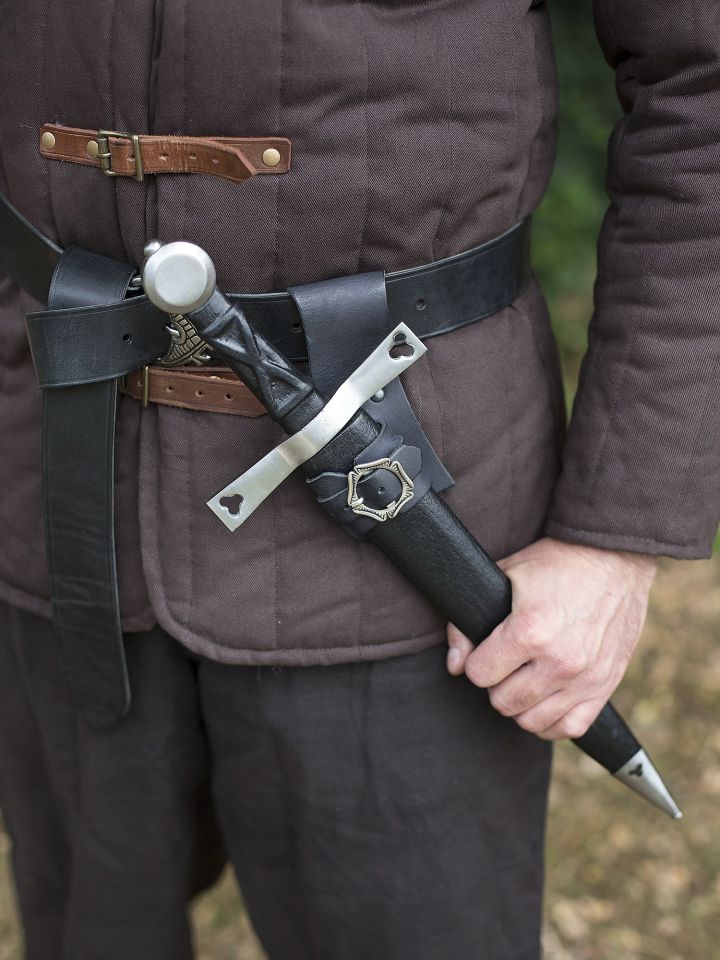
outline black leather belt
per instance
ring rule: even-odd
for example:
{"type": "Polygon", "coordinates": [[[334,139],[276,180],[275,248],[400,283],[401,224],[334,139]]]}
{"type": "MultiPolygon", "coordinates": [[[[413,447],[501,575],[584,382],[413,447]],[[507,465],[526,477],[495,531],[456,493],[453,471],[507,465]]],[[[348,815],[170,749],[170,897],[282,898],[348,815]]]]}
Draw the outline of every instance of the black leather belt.
{"type": "MultiPolygon", "coordinates": [[[[530,278],[530,222],[529,218],[487,243],[451,257],[425,265],[386,274],[388,306],[393,323],[406,322],[423,340],[483,319],[514,300],[530,278]]],[[[122,339],[130,331],[134,342],[138,330],[154,326],[164,330],[168,318],[141,296],[129,298],[123,305],[100,306],[91,299],[85,308],[55,314],[63,333],[53,330],[47,314],[36,314],[28,321],[41,386],[54,386],[120,375],[104,365],[101,358],[109,343],[125,343],[113,351],[113,361],[127,373],[130,341],[122,339]],[[97,365],[88,371],[86,366],[90,357],[97,358],[97,365]]],[[[41,302],[47,303],[53,273],[64,252],[40,233],[0,194],[0,266],[24,289],[41,302]]],[[[250,322],[294,362],[308,360],[308,351],[301,317],[292,295],[285,292],[264,294],[234,294],[229,298],[241,305],[250,322]]]]}
{"type": "MultiPolygon", "coordinates": [[[[94,725],[105,726],[119,719],[129,707],[117,595],[112,510],[116,379],[164,355],[169,343],[168,317],[131,288],[132,267],[73,247],[64,251],[37,231],[0,193],[0,267],[35,298],[50,305],[49,310],[27,316],[27,329],[39,383],[44,391],[44,429],[45,515],[54,621],[63,642],[69,679],[80,709],[94,725]],[[82,503],[92,503],[92,509],[82,510],[82,503]]],[[[384,275],[391,326],[403,321],[423,340],[488,317],[515,300],[530,278],[528,219],[485,244],[444,260],[384,275]]],[[[308,344],[296,300],[288,293],[234,295],[252,324],[292,361],[308,359],[308,344]]]]}
{"type": "Polygon", "coordinates": [[[0,265],[15,282],[33,297],[46,304],[54,270],[62,254],[62,249],[41,233],[14,208],[0,192],[0,265]]]}

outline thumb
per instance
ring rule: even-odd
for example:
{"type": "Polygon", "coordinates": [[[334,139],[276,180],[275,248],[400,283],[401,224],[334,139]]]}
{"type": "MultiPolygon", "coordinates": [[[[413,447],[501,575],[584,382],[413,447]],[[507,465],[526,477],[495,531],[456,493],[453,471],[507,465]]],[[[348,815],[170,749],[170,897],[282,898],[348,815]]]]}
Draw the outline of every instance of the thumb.
{"type": "Polygon", "coordinates": [[[468,657],[474,648],[474,644],[456,627],[450,623],[447,628],[448,649],[447,658],[447,670],[452,675],[459,675],[464,672],[465,664],[468,657]]]}

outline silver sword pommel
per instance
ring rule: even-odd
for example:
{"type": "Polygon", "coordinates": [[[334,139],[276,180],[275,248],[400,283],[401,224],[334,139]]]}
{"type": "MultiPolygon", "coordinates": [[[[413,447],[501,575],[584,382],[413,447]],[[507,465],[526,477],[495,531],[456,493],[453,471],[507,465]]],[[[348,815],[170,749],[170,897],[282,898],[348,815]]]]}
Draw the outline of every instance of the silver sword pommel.
{"type": "Polygon", "coordinates": [[[150,301],[160,309],[171,314],[186,314],[201,309],[210,299],[216,287],[216,271],[211,257],[198,245],[185,241],[177,241],[164,244],[157,240],[152,240],[144,248],[145,259],[141,273],[143,288],[150,301]]]}

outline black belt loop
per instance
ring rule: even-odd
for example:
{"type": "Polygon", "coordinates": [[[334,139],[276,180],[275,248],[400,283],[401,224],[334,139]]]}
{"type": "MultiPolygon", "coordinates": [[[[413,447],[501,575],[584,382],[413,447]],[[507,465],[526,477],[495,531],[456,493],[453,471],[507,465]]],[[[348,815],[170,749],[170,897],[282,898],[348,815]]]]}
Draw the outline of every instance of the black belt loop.
{"type": "MultiPolygon", "coordinates": [[[[62,256],[53,275],[48,301],[49,311],[33,316],[31,345],[43,391],[43,503],[54,628],[62,647],[65,670],[77,708],[94,726],[105,727],[120,719],[129,709],[131,697],[126,667],[119,608],[114,535],[114,438],[117,398],[116,375],[134,369],[140,356],[147,361],[148,343],[133,345],[132,332],[119,337],[117,345],[106,340],[106,353],[97,361],[104,369],[88,364],[82,341],[69,336],[72,315],[87,309],[86,304],[118,304],[125,296],[135,270],[130,266],[71,247],[62,256]]],[[[156,318],[155,344],[151,344],[152,357],[162,353],[169,337],[161,335],[156,318]]]]}
{"type": "MultiPolygon", "coordinates": [[[[383,272],[371,272],[289,288],[289,292],[295,301],[303,322],[313,382],[317,388],[329,397],[366,358],[370,351],[387,336],[391,329],[385,279],[383,272]]],[[[396,435],[419,454],[418,468],[413,475],[417,500],[431,487],[439,493],[455,483],[440,460],[412,410],[400,380],[394,379],[364,407],[373,419],[389,428],[386,433],[396,435]]],[[[312,480],[314,492],[328,509],[343,501],[343,493],[335,490],[334,476],[312,480]]],[[[343,521],[352,535],[361,537],[375,524],[344,509],[343,521]]],[[[346,501],[347,487],[342,483],[346,501]]]]}

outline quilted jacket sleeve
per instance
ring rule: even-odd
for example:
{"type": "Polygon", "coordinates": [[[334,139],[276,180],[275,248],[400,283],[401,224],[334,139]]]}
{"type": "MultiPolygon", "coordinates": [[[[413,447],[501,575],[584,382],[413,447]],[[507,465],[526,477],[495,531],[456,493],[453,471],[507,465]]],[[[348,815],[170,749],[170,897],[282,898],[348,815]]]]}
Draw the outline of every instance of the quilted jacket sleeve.
{"type": "Polygon", "coordinates": [[[560,539],[611,548],[688,558],[709,556],[720,518],[720,5],[714,0],[594,0],[596,28],[608,62],[613,66],[623,112],[610,141],[608,169],[609,207],[600,236],[594,314],[564,456],[564,462],[546,532],[560,539]]]}

